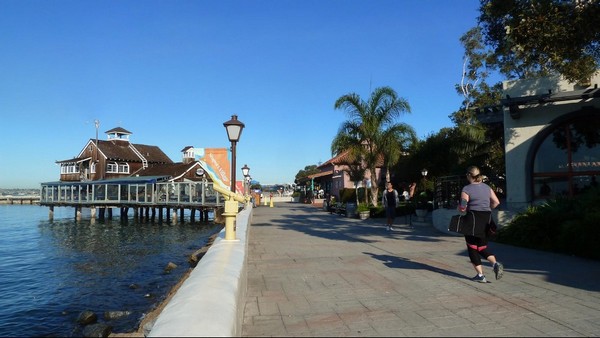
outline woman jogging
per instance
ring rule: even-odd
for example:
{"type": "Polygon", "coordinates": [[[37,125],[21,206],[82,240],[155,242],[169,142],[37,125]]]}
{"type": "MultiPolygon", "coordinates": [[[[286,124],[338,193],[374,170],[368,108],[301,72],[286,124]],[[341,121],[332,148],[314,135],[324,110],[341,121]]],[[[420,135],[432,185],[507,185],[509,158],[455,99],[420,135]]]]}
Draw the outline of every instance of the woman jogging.
{"type": "Polygon", "coordinates": [[[461,201],[458,208],[461,213],[473,213],[475,232],[476,236],[469,235],[465,235],[468,252],[470,260],[477,274],[472,280],[483,283],[487,282],[482,268],[481,257],[487,259],[492,265],[497,280],[503,277],[503,266],[488,249],[487,244],[487,226],[493,222],[491,210],[497,207],[500,203],[495,193],[487,184],[483,183],[483,178],[478,167],[474,166],[470,166],[467,170],[467,179],[470,183],[463,188],[461,194],[461,201]]]}

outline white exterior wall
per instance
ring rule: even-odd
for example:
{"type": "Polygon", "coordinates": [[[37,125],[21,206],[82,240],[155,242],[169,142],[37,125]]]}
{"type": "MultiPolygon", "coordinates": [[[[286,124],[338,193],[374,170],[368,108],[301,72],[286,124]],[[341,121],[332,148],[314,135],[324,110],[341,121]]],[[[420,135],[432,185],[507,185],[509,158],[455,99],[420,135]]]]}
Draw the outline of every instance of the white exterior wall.
{"type": "MultiPolygon", "coordinates": [[[[507,207],[512,210],[522,210],[531,204],[530,187],[528,177],[531,173],[527,171],[526,162],[535,136],[543,129],[550,126],[551,121],[563,115],[580,110],[583,106],[600,106],[597,98],[595,104],[590,101],[577,100],[521,106],[521,115],[520,119],[514,119],[510,116],[508,107],[504,107],[504,131],[505,135],[507,207]]],[[[587,88],[566,81],[558,77],[551,77],[543,79],[508,81],[504,82],[504,95],[508,95],[512,98],[527,96],[546,94],[550,91],[553,93],[574,91],[587,88]]],[[[600,71],[592,78],[590,88],[600,84],[600,71]]]]}

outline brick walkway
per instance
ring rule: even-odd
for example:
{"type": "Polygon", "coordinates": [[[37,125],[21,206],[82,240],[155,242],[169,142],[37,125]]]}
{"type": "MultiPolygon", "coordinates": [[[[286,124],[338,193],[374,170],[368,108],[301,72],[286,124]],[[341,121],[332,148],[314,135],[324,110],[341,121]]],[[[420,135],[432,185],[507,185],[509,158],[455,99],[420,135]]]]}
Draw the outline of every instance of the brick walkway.
{"type": "Polygon", "coordinates": [[[490,248],[505,265],[505,277],[496,281],[489,265],[484,266],[489,283],[483,284],[469,281],[475,273],[468,259],[463,238],[441,233],[430,226],[411,227],[407,224],[400,224],[395,232],[387,232],[382,218],[363,221],[330,214],[312,206],[295,203],[279,203],[272,208],[262,206],[255,209],[249,236],[248,287],[242,336],[598,336],[600,332],[600,262],[492,243],[490,248]]]}

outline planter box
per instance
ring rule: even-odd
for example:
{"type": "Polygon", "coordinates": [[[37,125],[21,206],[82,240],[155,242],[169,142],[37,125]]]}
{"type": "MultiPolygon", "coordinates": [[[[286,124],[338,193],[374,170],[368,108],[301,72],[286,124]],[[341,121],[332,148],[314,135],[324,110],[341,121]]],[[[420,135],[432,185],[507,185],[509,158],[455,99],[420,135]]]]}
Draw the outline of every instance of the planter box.
{"type": "Polygon", "coordinates": [[[360,211],[359,214],[359,218],[362,220],[364,220],[370,217],[370,211],[360,211]]]}
{"type": "Polygon", "coordinates": [[[415,212],[417,216],[419,221],[424,221],[426,216],[427,216],[428,210],[426,209],[416,209],[415,212]]]}

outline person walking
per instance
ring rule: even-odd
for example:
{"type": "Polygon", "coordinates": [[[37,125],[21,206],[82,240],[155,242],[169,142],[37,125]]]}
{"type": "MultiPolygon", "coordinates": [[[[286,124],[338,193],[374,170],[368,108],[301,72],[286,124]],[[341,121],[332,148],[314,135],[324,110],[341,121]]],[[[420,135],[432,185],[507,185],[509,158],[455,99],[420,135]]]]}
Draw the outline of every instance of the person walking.
{"type": "Polygon", "coordinates": [[[382,198],[382,205],[384,206],[386,213],[386,225],[388,231],[393,230],[393,221],[395,217],[395,210],[399,202],[398,192],[393,188],[392,182],[387,182],[386,190],[384,192],[382,198]]]}
{"type": "Polygon", "coordinates": [[[495,256],[488,248],[487,228],[493,224],[493,222],[491,210],[497,207],[500,203],[498,198],[493,190],[487,184],[483,183],[483,178],[478,167],[474,166],[469,166],[466,175],[469,184],[463,187],[461,194],[461,201],[458,210],[463,214],[472,214],[474,222],[474,235],[465,235],[465,239],[470,260],[477,274],[472,280],[483,283],[487,283],[483,270],[481,261],[481,257],[487,259],[491,264],[497,280],[502,278],[504,269],[503,264],[497,261],[495,256]]]}

